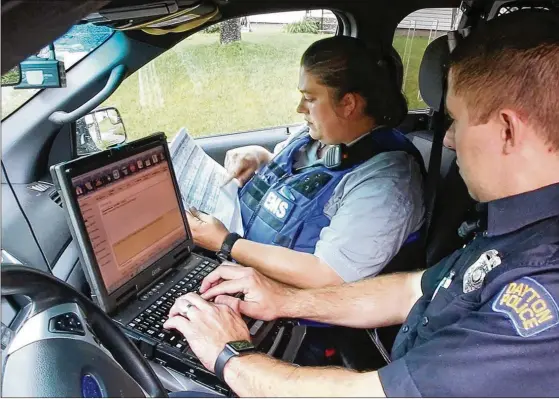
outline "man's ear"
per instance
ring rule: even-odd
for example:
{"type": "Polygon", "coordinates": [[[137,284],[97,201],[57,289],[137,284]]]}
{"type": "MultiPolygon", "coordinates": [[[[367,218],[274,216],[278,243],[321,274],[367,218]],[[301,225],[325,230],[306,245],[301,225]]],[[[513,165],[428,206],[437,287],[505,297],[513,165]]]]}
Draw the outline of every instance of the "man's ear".
{"type": "Polygon", "coordinates": [[[507,155],[519,151],[526,139],[526,125],[520,116],[516,111],[509,109],[504,109],[499,111],[498,117],[501,130],[501,139],[503,147],[503,154],[507,155]]]}

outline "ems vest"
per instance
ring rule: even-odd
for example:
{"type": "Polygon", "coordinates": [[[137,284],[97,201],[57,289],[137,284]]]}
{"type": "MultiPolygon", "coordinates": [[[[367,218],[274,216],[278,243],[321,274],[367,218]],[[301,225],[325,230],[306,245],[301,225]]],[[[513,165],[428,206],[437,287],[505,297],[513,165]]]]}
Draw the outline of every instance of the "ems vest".
{"type": "MultiPolygon", "coordinates": [[[[240,192],[240,204],[245,238],[256,242],[281,246],[302,252],[313,253],[321,230],[330,224],[330,219],[324,213],[324,208],[336,187],[344,176],[359,166],[359,163],[342,170],[333,170],[321,165],[304,168],[299,173],[294,173],[294,158],[300,149],[313,141],[308,133],[295,138],[248,182],[240,192]]],[[[424,172],[423,160],[419,152],[403,134],[390,128],[380,128],[371,133],[374,147],[373,156],[390,151],[403,151],[412,154],[424,172]]],[[[410,242],[420,237],[415,233],[407,239],[410,242]]]]}

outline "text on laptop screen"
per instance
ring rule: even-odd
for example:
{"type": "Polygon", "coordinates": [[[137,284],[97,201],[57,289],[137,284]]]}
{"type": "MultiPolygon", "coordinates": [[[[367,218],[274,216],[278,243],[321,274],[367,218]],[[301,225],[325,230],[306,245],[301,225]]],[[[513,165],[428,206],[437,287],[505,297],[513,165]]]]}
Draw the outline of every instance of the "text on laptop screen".
{"type": "Polygon", "coordinates": [[[72,181],[81,214],[106,288],[109,294],[113,292],[174,248],[186,240],[187,234],[176,195],[172,177],[163,147],[160,146],[76,177],[72,181]]]}

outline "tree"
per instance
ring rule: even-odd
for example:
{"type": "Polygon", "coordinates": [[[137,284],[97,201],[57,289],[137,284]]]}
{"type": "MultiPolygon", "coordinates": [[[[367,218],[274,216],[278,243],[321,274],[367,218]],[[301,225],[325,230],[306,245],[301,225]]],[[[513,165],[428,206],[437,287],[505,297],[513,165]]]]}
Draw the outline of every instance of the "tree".
{"type": "Polygon", "coordinates": [[[221,23],[220,36],[220,44],[226,44],[241,40],[241,21],[239,18],[227,20],[221,23]]]}

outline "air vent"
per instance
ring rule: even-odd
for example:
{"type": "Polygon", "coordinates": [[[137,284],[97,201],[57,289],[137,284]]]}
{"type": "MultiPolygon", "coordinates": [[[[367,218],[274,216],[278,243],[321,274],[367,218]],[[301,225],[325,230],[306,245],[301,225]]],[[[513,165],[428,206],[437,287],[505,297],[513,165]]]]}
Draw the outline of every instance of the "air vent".
{"type": "Polygon", "coordinates": [[[56,189],[49,193],[49,196],[53,202],[57,204],[59,207],[63,208],[62,201],[62,200],[57,190],[56,189]]]}
{"type": "Polygon", "coordinates": [[[28,188],[35,191],[43,193],[53,186],[51,183],[40,181],[32,183],[26,186],[28,188]]]}

